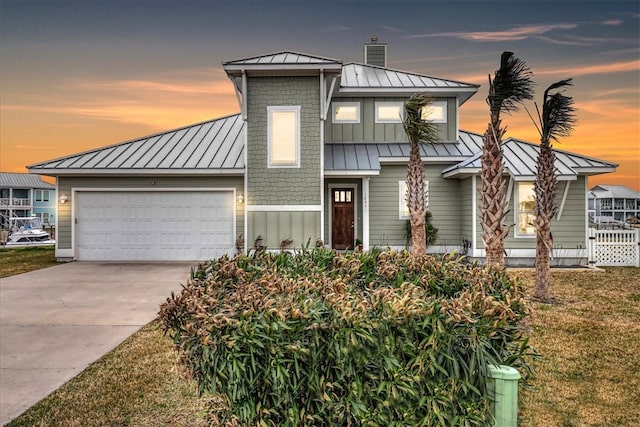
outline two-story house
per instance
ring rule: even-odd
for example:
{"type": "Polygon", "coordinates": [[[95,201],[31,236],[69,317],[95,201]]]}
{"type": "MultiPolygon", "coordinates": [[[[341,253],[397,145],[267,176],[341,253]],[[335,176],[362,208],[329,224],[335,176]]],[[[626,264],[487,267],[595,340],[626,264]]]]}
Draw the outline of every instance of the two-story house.
{"type": "Polygon", "coordinates": [[[0,226],[6,229],[9,225],[9,218],[14,217],[22,217],[37,216],[46,227],[55,224],[56,204],[56,190],[55,186],[42,180],[40,176],[23,173],[16,173],[0,172],[0,226]]]}
{"type": "MultiPolygon", "coordinates": [[[[478,205],[481,135],[459,129],[459,114],[464,103],[479,90],[477,85],[387,68],[386,45],[373,43],[365,46],[365,63],[344,63],[339,60],[292,52],[282,52],[224,62],[223,66],[236,91],[240,113],[78,154],[29,166],[30,172],[58,176],[58,191],[68,202],[59,205],[57,257],[84,260],[202,260],[234,252],[243,235],[242,251],[250,248],[259,236],[267,248],[277,250],[283,241],[292,239],[291,249],[321,240],[330,248],[346,249],[361,241],[365,250],[374,247],[405,248],[404,224],[409,216],[404,199],[409,146],[403,127],[404,102],[415,93],[427,92],[433,101],[423,115],[437,124],[440,143],[422,146],[428,202],[439,241],[429,249],[436,253],[458,249],[479,260],[484,256],[478,205]]],[[[564,250],[563,255],[577,260],[585,257],[587,176],[616,170],[615,164],[557,150],[559,212],[553,226],[555,243],[574,250],[564,250]]],[[[511,138],[504,144],[507,188],[512,213],[508,220],[516,224],[506,243],[510,262],[531,262],[535,253],[535,233],[531,226],[533,185],[538,146],[511,138]]]]}
{"type": "Polygon", "coordinates": [[[588,194],[588,204],[590,219],[596,224],[610,222],[607,220],[612,220],[623,223],[633,218],[637,218],[640,222],[640,193],[622,185],[599,185],[592,187],[588,194]]]}

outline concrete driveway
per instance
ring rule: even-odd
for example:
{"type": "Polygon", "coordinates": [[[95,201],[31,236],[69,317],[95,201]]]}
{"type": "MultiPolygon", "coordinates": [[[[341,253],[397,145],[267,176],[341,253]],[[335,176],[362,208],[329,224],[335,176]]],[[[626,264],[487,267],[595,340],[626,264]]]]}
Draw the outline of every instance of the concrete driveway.
{"type": "Polygon", "coordinates": [[[182,263],[115,263],[73,262],[6,278],[0,279],[0,425],[7,423],[72,378],[132,334],[155,318],[161,304],[171,292],[180,290],[180,284],[186,282],[192,264],[182,263]]]}

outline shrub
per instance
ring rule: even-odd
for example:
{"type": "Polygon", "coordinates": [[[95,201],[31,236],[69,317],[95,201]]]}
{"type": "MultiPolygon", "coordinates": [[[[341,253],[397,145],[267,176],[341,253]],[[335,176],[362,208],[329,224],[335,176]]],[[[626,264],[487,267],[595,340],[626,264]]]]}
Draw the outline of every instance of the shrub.
{"type": "Polygon", "coordinates": [[[503,271],[472,266],[451,258],[415,257],[409,253],[377,250],[344,254],[318,248],[293,255],[262,253],[252,256],[224,257],[199,267],[179,295],[172,295],[161,308],[160,316],[192,373],[198,380],[201,393],[223,393],[236,419],[248,425],[298,426],[303,425],[393,425],[491,425],[491,419],[485,381],[489,363],[514,365],[527,374],[527,355],[530,351],[521,321],[527,312],[522,285],[508,278],[503,271]]]}

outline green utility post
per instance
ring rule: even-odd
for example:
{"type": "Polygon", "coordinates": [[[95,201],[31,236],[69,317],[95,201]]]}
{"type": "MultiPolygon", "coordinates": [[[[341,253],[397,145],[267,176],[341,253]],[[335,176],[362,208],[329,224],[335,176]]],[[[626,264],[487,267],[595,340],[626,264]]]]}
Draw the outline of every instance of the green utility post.
{"type": "Polygon", "coordinates": [[[494,409],[495,427],[517,427],[518,419],[518,380],[521,378],[519,372],[514,368],[502,365],[500,366],[489,365],[489,395],[494,403],[494,409]]]}

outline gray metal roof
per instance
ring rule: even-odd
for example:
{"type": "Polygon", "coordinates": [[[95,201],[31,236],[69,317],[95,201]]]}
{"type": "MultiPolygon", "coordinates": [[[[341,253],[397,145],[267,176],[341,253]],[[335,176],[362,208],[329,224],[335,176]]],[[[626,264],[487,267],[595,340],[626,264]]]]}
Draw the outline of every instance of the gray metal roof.
{"type": "Polygon", "coordinates": [[[242,174],[244,170],[244,123],[238,114],[225,117],[110,146],[28,166],[29,172],[51,175],[92,173],[91,174],[107,173],[111,174],[146,173],[161,174],[165,173],[178,174],[242,174]]]}
{"type": "Polygon", "coordinates": [[[252,57],[224,62],[223,66],[232,65],[244,65],[267,64],[271,65],[276,64],[287,64],[291,65],[306,64],[342,64],[342,62],[338,60],[289,51],[283,51],[252,57]]]}
{"type": "Polygon", "coordinates": [[[625,186],[621,185],[605,185],[601,184],[594,187],[589,191],[597,198],[619,198],[640,199],[640,192],[635,191],[625,186]]]}
{"type": "Polygon", "coordinates": [[[41,189],[55,189],[56,186],[42,180],[40,176],[26,173],[18,173],[0,172],[0,187],[2,188],[41,189]]]}
{"type": "Polygon", "coordinates": [[[381,67],[354,63],[343,65],[340,84],[340,92],[368,92],[372,91],[379,92],[401,92],[405,93],[426,92],[431,93],[435,96],[444,95],[458,94],[462,103],[477,92],[479,85],[465,83],[457,81],[438,78],[381,67]]]}
{"type": "MultiPolygon", "coordinates": [[[[369,174],[376,174],[380,171],[380,163],[408,162],[410,147],[409,142],[391,143],[372,143],[326,143],[324,150],[324,162],[325,172],[331,175],[356,173],[369,174]]],[[[447,142],[432,144],[425,144],[420,147],[421,156],[425,161],[448,162],[460,162],[477,153],[482,148],[482,139],[480,135],[468,132],[460,131],[458,142],[447,142]]]]}
{"type": "MultiPolygon", "coordinates": [[[[535,180],[537,158],[540,146],[512,138],[503,143],[503,160],[506,171],[517,180],[535,180]]],[[[616,164],[564,151],[553,149],[556,157],[555,165],[557,177],[561,180],[575,179],[578,174],[591,175],[615,171],[616,164]]],[[[481,150],[477,154],[465,161],[446,169],[442,172],[444,177],[451,177],[459,175],[478,174],[481,169],[481,150]]]]}
{"type": "Polygon", "coordinates": [[[275,53],[230,61],[224,62],[223,67],[226,72],[229,76],[238,76],[245,72],[256,75],[271,74],[276,74],[287,75],[291,73],[306,75],[316,73],[321,70],[328,73],[339,74],[342,68],[342,62],[338,60],[288,51],[284,51],[275,53]]]}

